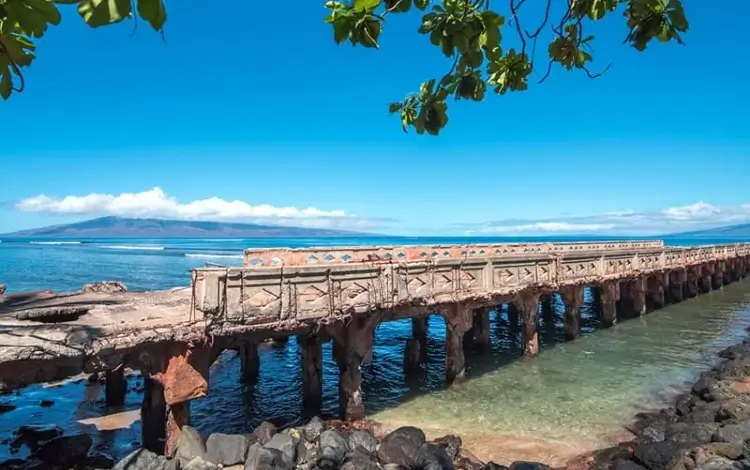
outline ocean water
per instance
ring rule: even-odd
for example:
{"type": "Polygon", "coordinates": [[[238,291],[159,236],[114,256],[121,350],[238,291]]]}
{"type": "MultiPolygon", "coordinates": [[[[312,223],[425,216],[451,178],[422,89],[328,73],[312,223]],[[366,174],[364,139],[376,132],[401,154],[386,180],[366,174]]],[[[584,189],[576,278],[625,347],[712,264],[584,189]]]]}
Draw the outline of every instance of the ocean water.
{"type": "MultiPolygon", "coordinates": [[[[540,325],[541,356],[532,360],[520,360],[520,333],[509,327],[504,309],[491,313],[492,347],[490,351],[467,350],[467,383],[446,389],[443,376],[445,325],[441,317],[430,317],[427,359],[423,372],[406,377],[403,372],[403,347],[411,333],[409,320],[381,324],[376,331],[373,362],[363,367],[363,394],[369,417],[390,425],[415,424],[437,434],[451,432],[460,433],[483,453],[501,452],[500,460],[530,453],[605,445],[630,422],[634,413],[663,404],[673,393],[685,389],[700,371],[710,367],[718,350],[741,339],[750,323],[750,279],[636,319],[622,322],[612,329],[600,330],[589,296],[583,310],[581,339],[563,343],[562,306],[558,298],[556,321],[540,325]],[[551,445],[529,449],[531,438],[551,445]]],[[[0,244],[0,283],[6,283],[9,292],[40,289],[77,290],[85,283],[101,280],[122,280],[133,290],[158,289],[189,284],[189,270],[208,262],[239,266],[243,248],[341,245],[467,243],[466,239],[439,239],[222,239],[118,240],[92,239],[70,240],[3,240],[0,244]]],[[[302,406],[299,349],[294,337],[284,346],[266,346],[260,350],[261,370],[258,382],[249,386],[238,381],[239,359],[227,351],[212,368],[210,394],[192,404],[192,423],[204,432],[247,432],[264,419],[282,425],[298,423],[308,418],[302,406]]],[[[122,428],[97,433],[95,449],[120,457],[139,444],[140,430],[137,415],[142,396],[142,381],[137,374],[131,377],[126,405],[115,409],[104,406],[102,387],[78,380],[52,386],[32,385],[15,394],[0,397],[0,402],[16,405],[17,409],[0,415],[0,459],[28,454],[28,448],[10,449],[11,434],[21,425],[60,425],[67,434],[96,431],[94,424],[122,428]],[[46,398],[55,401],[52,407],[39,406],[46,398]]],[[[324,348],[324,416],[334,416],[338,410],[337,372],[328,343],[324,348]]],[[[669,245],[691,245],[745,241],[735,239],[665,240],[669,245]]],[[[523,241],[519,239],[495,239],[499,242],[523,241]]]]}

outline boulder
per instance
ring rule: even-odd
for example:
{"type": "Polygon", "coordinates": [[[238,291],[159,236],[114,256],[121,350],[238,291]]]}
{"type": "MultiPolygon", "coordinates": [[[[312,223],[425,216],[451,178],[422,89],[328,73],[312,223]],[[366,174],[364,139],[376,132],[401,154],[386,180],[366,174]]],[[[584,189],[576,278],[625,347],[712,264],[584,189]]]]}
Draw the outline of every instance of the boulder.
{"type": "Polygon", "coordinates": [[[495,463],[495,462],[490,461],[480,468],[480,470],[509,470],[509,467],[495,463]]]}
{"type": "Polygon", "coordinates": [[[611,467],[610,465],[611,470],[646,470],[644,467],[631,460],[627,459],[619,459],[612,462],[611,467]]]}
{"type": "Polygon", "coordinates": [[[320,418],[316,416],[311,419],[302,429],[305,439],[309,441],[313,441],[317,440],[326,428],[324,422],[320,418]]]}
{"type": "Polygon", "coordinates": [[[249,446],[248,440],[245,436],[215,433],[210,435],[206,442],[206,460],[217,465],[229,466],[244,463],[246,459],[249,446]]]}
{"type": "Polygon", "coordinates": [[[743,470],[747,467],[741,462],[735,461],[722,457],[714,457],[708,461],[696,467],[696,470],[743,470]]]}
{"type": "Polygon", "coordinates": [[[167,459],[163,456],[158,455],[145,449],[137,449],[116,464],[113,470],[166,470],[167,459]]]}
{"type": "Polygon", "coordinates": [[[641,442],[636,445],[634,452],[634,458],[636,462],[652,470],[667,470],[671,461],[691,447],[691,444],[673,441],[663,441],[659,442],[641,442]]]}
{"type": "Polygon", "coordinates": [[[719,423],[693,423],[679,422],[668,425],[665,431],[665,439],[678,442],[683,442],[696,445],[711,442],[713,434],[719,429],[719,423]]]}
{"type": "Polygon", "coordinates": [[[510,470],[551,470],[550,467],[542,463],[534,462],[518,461],[511,464],[510,470]]]}
{"type": "Polygon", "coordinates": [[[334,429],[328,429],[321,434],[319,439],[320,453],[318,460],[318,465],[322,468],[335,468],[341,464],[350,450],[348,441],[344,438],[334,429]]]}
{"type": "Polygon", "coordinates": [[[254,430],[251,436],[258,442],[262,445],[264,445],[270,441],[273,436],[277,433],[277,429],[275,425],[269,422],[264,421],[254,430]]]}
{"type": "Polygon", "coordinates": [[[361,447],[357,447],[347,455],[345,463],[341,466],[341,470],[380,470],[380,468],[372,459],[372,453],[368,453],[361,447]]]}
{"type": "Polygon", "coordinates": [[[377,441],[370,431],[364,430],[355,430],[349,437],[349,445],[350,449],[354,450],[359,448],[368,454],[371,455],[375,454],[377,447],[377,441]]]}
{"type": "Polygon", "coordinates": [[[82,435],[65,436],[55,438],[43,444],[34,455],[37,458],[52,466],[68,468],[74,467],[86,457],[93,443],[92,439],[89,435],[81,434],[82,435]]]}
{"type": "Polygon", "coordinates": [[[699,379],[695,382],[691,390],[691,393],[696,396],[703,399],[708,393],[710,388],[716,381],[715,373],[710,371],[704,373],[700,375],[699,379]]]}
{"type": "Polygon", "coordinates": [[[82,293],[116,293],[127,292],[127,286],[123,283],[119,281],[102,281],[83,285],[82,293]]]}
{"type": "Polygon", "coordinates": [[[407,427],[409,428],[400,428],[387,435],[382,441],[377,451],[377,457],[381,464],[394,464],[409,468],[413,467],[421,446],[424,442],[424,432],[415,428],[407,427]]]}
{"type": "Polygon", "coordinates": [[[717,419],[720,421],[734,421],[732,422],[742,421],[750,419],[750,401],[745,398],[737,397],[724,401],[721,405],[717,413],[717,419]]]}
{"type": "Polygon", "coordinates": [[[62,429],[58,427],[49,427],[29,425],[25,425],[16,430],[14,434],[13,439],[10,445],[11,450],[20,448],[23,444],[27,445],[32,452],[36,451],[39,447],[41,443],[51,440],[62,435],[63,433],[62,429]]]}
{"type": "Polygon", "coordinates": [[[750,421],[746,421],[735,424],[727,424],[716,430],[712,437],[712,442],[723,442],[741,444],[747,439],[750,439],[750,421]]]}
{"type": "Polygon", "coordinates": [[[297,458],[297,446],[300,440],[289,434],[279,433],[274,435],[268,443],[264,447],[271,449],[275,449],[279,451],[284,455],[285,459],[296,464],[297,458]]]}
{"type": "Polygon", "coordinates": [[[180,468],[183,470],[217,470],[220,468],[216,464],[209,462],[205,461],[202,457],[196,457],[188,463],[180,468]]]}
{"type": "Polygon", "coordinates": [[[16,405],[7,403],[0,403],[0,414],[6,413],[14,410],[18,407],[16,405]]]}
{"type": "Polygon", "coordinates": [[[86,456],[81,465],[83,468],[90,469],[107,470],[111,469],[115,466],[116,462],[112,456],[102,453],[96,452],[90,454],[86,456]]]}
{"type": "Polygon", "coordinates": [[[456,460],[461,451],[462,441],[460,437],[455,435],[448,435],[434,440],[434,443],[444,448],[451,460],[456,460]]]}
{"type": "Polygon", "coordinates": [[[207,454],[206,444],[200,433],[194,428],[190,426],[183,426],[179,438],[176,452],[174,458],[178,460],[183,467],[198,457],[205,461],[207,454]]]}
{"type": "Polygon", "coordinates": [[[256,442],[249,447],[247,459],[244,468],[246,470],[293,470],[294,463],[286,459],[283,453],[276,449],[271,449],[263,447],[260,443],[256,442]]]}
{"type": "Polygon", "coordinates": [[[433,443],[423,443],[419,449],[415,461],[415,466],[423,470],[454,470],[454,466],[451,458],[443,447],[433,443]]]}

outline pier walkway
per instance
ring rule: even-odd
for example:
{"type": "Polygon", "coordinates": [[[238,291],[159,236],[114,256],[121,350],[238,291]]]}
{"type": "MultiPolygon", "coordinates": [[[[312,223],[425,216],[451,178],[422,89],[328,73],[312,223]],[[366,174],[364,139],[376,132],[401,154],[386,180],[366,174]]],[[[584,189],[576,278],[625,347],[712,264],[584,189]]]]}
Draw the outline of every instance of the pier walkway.
{"type": "Polygon", "coordinates": [[[750,271],[750,243],[693,247],[665,247],[662,241],[617,242],[545,243],[450,246],[351,247],[245,250],[243,267],[195,269],[190,287],[157,292],[131,293],[17,294],[0,296],[0,385],[9,388],[65,378],[82,372],[107,371],[107,401],[117,402],[124,397],[122,371],[125,366],[140,370],[146,378],[146,392],[142,409],[144,447],[169,452],[189,418],[189,402],[208,393],[208,368],[223,350],[232,349],[240,353],[243,379],[252,380],[258,373],[257,345],[266,339],[298,336],[304,397],[308,406],[319,407],[322,399],[322,343],[333,341],[333,354],[340,371],[340,406],[343,419],[361,419],[364,415],[360,386],[360,365],[371,360],[374,330],[380,322],[411,317],[414,337],[405,344],[405,370],[418,366],[425,341],[427,315],[438,314],[447,321],[445,378],[448,384],[464,378],[464,341],[489,344],[489,312],[507,303],[509,322],[520,326],[524,357],[538,355],[538,316],[553,315],[553,296],[559,294],[565,307],[564,322],[566,340],[577,339],[585,288],[592,289],[602,327],[613,327],[619,319],[638,316],[740,279],[750,271]]]}

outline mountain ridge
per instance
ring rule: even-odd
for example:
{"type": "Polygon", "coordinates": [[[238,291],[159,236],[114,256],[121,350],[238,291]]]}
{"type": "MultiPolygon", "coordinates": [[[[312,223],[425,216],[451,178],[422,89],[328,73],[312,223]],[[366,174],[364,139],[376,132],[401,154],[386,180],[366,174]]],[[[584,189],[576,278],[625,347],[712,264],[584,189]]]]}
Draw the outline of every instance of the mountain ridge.
{"type": "Polygon", "coordinates": [[[697,230],[672,234],[669,234],[670,237],[701,238],[723,237],[730,238],[739,238],[746,237],[750,238],[750,223],[745,223],[743,224],[738,224],[713,228],[709,229],[697,230]]]}
{"type": "Polygon", "coordinates": [[[304,237],[339,237],[372,236],[373,234],[343,230],[254,224],[227,222],[193,221],[151,218],[129,218],[113,216],[106,216],[75,223],[54,225],[2,234],[0,237],[12,239],[13,238],[170,238],[213,237],[222,238],[239,237],[246,238],[261,237],[265,238],[304,237]]]}

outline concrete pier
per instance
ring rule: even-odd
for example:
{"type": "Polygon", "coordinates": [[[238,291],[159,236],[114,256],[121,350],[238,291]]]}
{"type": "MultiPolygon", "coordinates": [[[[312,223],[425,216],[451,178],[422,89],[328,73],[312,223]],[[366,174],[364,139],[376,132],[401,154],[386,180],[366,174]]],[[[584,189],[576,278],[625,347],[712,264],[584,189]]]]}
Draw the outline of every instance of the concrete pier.
{"type": "Polygon", "coordinates": [[[364,247],[246,250],[243,267],[195,269],[191,287],[157,292],[103,294],[91,293],[56,295],[49,292],[0,296],[0,383],[8,388],[61,379],[83,372],[107,371],[107,402],[117,403],[124,383],[119,372],[125,367],[141,371],[146,383],[142,411],[144,447],[169,453],[190,416],[190,401],[208,393],[209,366],[223,349],[234,349],[240,354],[240,378],[252,382],[257,378],[260,364],[256,345],[273,337],[282,348],[289,336],[296,336],[300,347],[300,373],[306,407],[320,408],[322,400],[322,343],[333,341],[333,357],[338,367],[341,417],[352,421],[365,417],[361,384],[361,366],[372,360],[374,334],[380,322],[411,318],[412,336],[404,345],[405,372],[419,368],[427,349],[427,317],[434,313],[446,322],[444,379],[450,384],[465,378],[464,341],[473,341],[485,347],[490,345],[490,311],[507,306],[510,328],[522,338],[519,354],[531,359],[539,353],[539,315],[547,326],[554,325],[554,294],[560,294],[564,307],[564,331],[567,341],[578,338],[585,290],[590,288],[602,327],[612,327],[622,321],[710,291],[745,277],[750,269],[750,243],[693,247],[667,247],[659,240],[649,241],[440,246],[364,247]]]}

